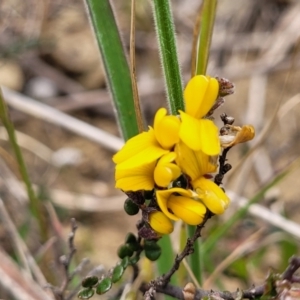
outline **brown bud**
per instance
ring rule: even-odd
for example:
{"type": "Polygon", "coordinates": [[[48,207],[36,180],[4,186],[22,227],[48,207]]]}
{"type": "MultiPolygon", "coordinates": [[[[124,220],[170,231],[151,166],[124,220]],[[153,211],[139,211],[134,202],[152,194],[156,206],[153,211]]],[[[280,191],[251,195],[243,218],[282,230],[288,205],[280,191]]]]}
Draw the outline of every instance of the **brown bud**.
{"type": "Polygon", "coordinates": [[[195,297],[196,292],[196,288],[193,283],[189,282],[190,283],[187,283],[183,289],[183,294],[184,300],[193,300],[195,297]]]}

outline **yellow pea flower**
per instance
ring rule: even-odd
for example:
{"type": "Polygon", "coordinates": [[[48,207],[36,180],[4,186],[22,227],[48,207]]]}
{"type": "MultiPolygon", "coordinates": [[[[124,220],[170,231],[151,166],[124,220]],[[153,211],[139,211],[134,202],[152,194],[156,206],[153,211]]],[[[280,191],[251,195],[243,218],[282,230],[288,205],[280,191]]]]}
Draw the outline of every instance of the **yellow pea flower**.
{"type": "Polygon", "coordinates": [[[199,201],[192,199],[193,195],[192,191],[179,188],[173,188],[166,190],[160,190],[156,191],[157,202],[160,208],[165,215],[172,220],[176,221],[180,219],[186,223],[190,225],[197,225],[202,223],[204,216],[206,212],[206,207],[199,201]]]}
{"type": "Polygon", "coordinates": [[[180,176],[181,172],[180,168],[175,164],[172,162],[174,161],[176,157],[176,153],[175,152],[171,152],[167,154],[166,154],[160,158],[155,168],[154,173],[154,180],[157,185],[161,187],[168,187],[169,184],[180,176]]]}
{"type": "Polygon", "coordinates": [[[154,128],[150,127],[148,131],[139,134],[128,140],[120,151],[113,156],[113,161],[117,164],[116,169],[131,169],[154,162],[162,156],[170,151],[179,140],[179,134],[180,120],[174,116],[167,116],[167,111],[165,108],[161,108],[156,113],[154,121],[154,128]]]}
{"type": "Polygon", "coordinates": [[[179,111],[182,123],[180,127],[179,136],[184,143],[193,150],[196,151],[202,150],[206,155],[218,155],[220,151],[220,144],[218,136],[218,129],[212,121],[208,119],[203,119],[215,102],[217,98],[219,90],[219,84],[216,79],[201,75],[196,75],[188,83],[184,92],[185,106],[185,112],[179,111]]]}
{"type": "Polygon", "coordinates": [[[169,218],[163,213],[159,211],[155,211],[155,212],[150,213],[149,218],[149,224],[154,231],[160,234],[169,234],[174,230],[173,225],[169,218]]]}
{"type": "Polygon", "coordinates": [[[133,168],[123,169],[116,168],[115,173],[115,187],[124,191],[131,191],[148,190],[152,190],[154,187],[154,180],[153,173],[155,169],[156,161],[154,162],[133,168]]]}
{"type": "Polygon", "coordinates": [[[230,202],[230,200],[228,197],[220,187],[210,180],[205,178],[206,177],[202,177],[192,182],[192,185],[195,191],[198,195],[201,200],[208,209],[215,214],[220,214],[224,213],[230,202]]]}
{"type": "Polygon", "coordinates": [[[176,161],[177,165],[181,168],[182,172],[186,174],[193,180],[201,177],[206,174],[215,172],[217,168],[216,164],[213,160],[213,158],[205,154],[201,151],[194,151],[185,144],[183,142],[179,142],[175,147],[175,153],[177,154],[176,161]]]}
{"type": "Polygon", "coordinates": [[[213,162],[213,158],[205,154],[201,151],[195,151],[191,150],[188,146],[181,142],[179,142],[175,148],[175,153],[177,154],[176,161],[182,172],[186,174],[191,178],[194,191],[197,193],[198,197],[204,204],[209,210],[215,214],[222,214],[228,206],[230,201],[229,199],[222,189],[210,180],[205,178],[204,175],[210,173],[215,172],[217,168],[217,164],[213,162]]]}
{"type": "Polygon", "coordinates": [[[124,169],[116,167],[115,176],[116,183],[115,187],[125,191],[152,190],[155,186],[155,184],[161,187],[168,187],[169,184],[180,176],[181,172],[180,168],[172,162],[176,159],[176,154],[173,152],[169,152],[161,157],[156,163],[156,161],[136,167],[132,168],[124,169]]]}

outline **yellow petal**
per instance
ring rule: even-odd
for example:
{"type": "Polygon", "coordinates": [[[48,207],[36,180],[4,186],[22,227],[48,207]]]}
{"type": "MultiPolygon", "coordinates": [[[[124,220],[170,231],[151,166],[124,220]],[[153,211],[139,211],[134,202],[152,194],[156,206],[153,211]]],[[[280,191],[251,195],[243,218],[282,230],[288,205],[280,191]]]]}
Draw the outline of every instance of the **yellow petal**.
{"type": "Polygon", "coordinates": [[[163,165],[157,165],[154,171],[154,179],[156,184],[161,187],[168,187],[169,184],[180,176],[181,172],[180,168],[176,165],[171,163],[167,163],[163,165]]]}
{"type": "Polygon", "coordinates": [[[158,165],[166,163],[170,163],[174,161],[176,158],[176,153],[172,151],[173,152],[170,152],[162,156],[158,162],[158,165]]]}
{"type": "Polygon", "coordinates": [[[152,128],[150,127],[149,131],[145,132],[143,132],[133,137],[126,142],[120,151],[117,152],[113,157],[113,159],[114,163],[118,164],[123,162],[133,156],[133,154],[138,153],[148,147],[154,145],[159,146],[155,138],[154,132],[152,128]]]}
{"type": "Polygon", "coordinates": [[[202,223],[204,216],[206,212],[206,208],[201,202],[188,198],[185,197],[172,195],[169,200],[168,202],[168,206],[176,216],[183,220],[186,223],[190,225],[197,225],[202,223]]]}
{"type": "Polygon", "coordinates": [[[154,187],[154,181],[153,174],[156,162],[139,167],[131,169],[119,170],[121,169],[116,169],[115,176],[116,183],[115,187],[123,190],[124,191],[152,190],[154,187]]]}
{"type": "Polygon", "coordinates": [[[199,119],[206,115],[210,109],[213,105],[218,95],[219,90],[219,86],[218,82],[215,78],[211,78],[207,76],[197,75],[191,79],[188,83],[186,88],[184,92],[185,105],[185,109],[186,113],[198,119],[199,119]]]}
{"type": "Polygon", "coordinates": [[[169,212],[168,207],[168,203],[170,196],[174,193],[178,193],[183,196],[188,198],[192,197],[192,192],[188,190],[185,190],[181,188],[171,188],[173,189],[163,190],[157,190],[156,192],[157,202],[160,208],[165,215],[172,220],[174,220],[176,221],[180,219],[172,213],[169,212]]]}
{"type": "Polygon", "coordinates": [[[203,119],[198,120],[181,111],[180,110],[180,114],[182,122],[179,133],[180,139],[190,148],[195,151],[202,150],[206,154],[212,156],[220,154],[220,143],[218,135],[218,129],[214,123],[211,120],[203,119]]]}
{"type": "Polygon", "coordinates": [[[162,212],[158,211],[154,212],[149,215],[149,223],[152,229],[161,234],[170,234],[173,230],[173,225],[169,218],[166,217],[162,212]]]}
{"type": "Polygon", "coordinates": [[[175,151],[177,155],[176,160],[177,165],[181,168],[182,172],[188,175],[194,180],[208,173],[212,173],[216,171],[217,166],[211,163],[210,156],[206,155],[201,151],[194,151],[190,149],[187,145],[180,141],[175,147],[175,151]]]}
{"type": "Polygon", "coordinates": [[[156,184],[161,187],[167,187],[171,182],[172,181],[176,179],[180,176],[181,172],[180,168],[172,162],[176,159],[176,155],[173,151],[169,153],[164,155],[160,158],[154,171],[154,179],[156,184]]]}
{"type": "Polygon", "coordinates": [[[127,141],[123,148],[113,157],[113,161],[117,164],[116,169],[126,169],[138,167],[155,161],[160,157],[170,151],[162,149],[155,139],[154,133],[152,128],[147,132],[145,132],[138,135],[127,141]]]}
{"type": "Polygon", "coordinates": [[[175,116],[167,116],[162,114],[167,112],[166,111],[165,109],[159,109],[156,115],[154,123],[154,130],[155,136],[159,144],[165,149],[171,149],[179,140],[179,136],[180,120],[175,116]]]}
{"type": "Polygon", "coordinates": [[[196,192],[201,200],[208,209],[215,214],[222,214],[228,206],[230,202],[230,200],[223,190],[213,182],[203,177],[199,179],[195,180],[192,184],[196,192]]]}

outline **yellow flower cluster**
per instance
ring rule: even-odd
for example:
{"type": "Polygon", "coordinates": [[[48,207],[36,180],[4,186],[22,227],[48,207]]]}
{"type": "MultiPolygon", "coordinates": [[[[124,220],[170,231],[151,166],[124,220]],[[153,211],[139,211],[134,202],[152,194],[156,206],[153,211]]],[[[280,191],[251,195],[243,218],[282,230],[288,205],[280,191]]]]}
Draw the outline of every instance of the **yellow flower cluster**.
{"type": "Polygon", "coordinates": [[[124,146],[113,158],[116,165],[115,179],[116,187],[126,192],[146,191],[155,189],[156,202],[160,210],[150,213],[148,221],[152,229],[161,234],[167,234],[173,231],[173,225],[171,221],[183,220],[186,224],[195,225],[201,224],[208,208],[213,214],[222,214],[229,204],[230,200],[221,188],[208,178],[207,174],[217,171],[216,158],[221,150],[218,129],[212,120],[204,118],[213,106],[218,96],[219,90],[219,84],[217,80],[207,76],[197,75],[190,80],[184,92],[185,111],[179,111],[179,116],[168,115],[166,108],[160,108],[155,115],[154,124],[147,132],[143,132],[127,141],[124,146]],[[188,188],[172,187],[172,182],[183,174],[188,180],[188,188]]]}

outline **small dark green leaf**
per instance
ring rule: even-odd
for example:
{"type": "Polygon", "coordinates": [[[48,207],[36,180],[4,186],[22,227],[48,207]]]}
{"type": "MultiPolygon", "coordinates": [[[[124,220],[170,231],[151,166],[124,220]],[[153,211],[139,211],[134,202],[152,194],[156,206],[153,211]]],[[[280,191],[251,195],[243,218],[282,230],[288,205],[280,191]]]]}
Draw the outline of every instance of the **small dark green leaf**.
{"type": "Polygon", "coordinates": [[[152,191],[144,191],[144,198],[148,200],[152,199],[154,191],[155,190],[150,190],[152,191]]]}
{"type": "Polygon", "coordinates": [[[77,295],[79,299],[90,299],[94,294],[94,290],[91,288],[86,288],[81,290],[77,293],[79,294],[77,295]]]}
{"type": "Polygon", "coordinates": [[[145,250],[148,249],[156,249],[161,247],[158,245],[156,240],[145,240],[144,242],[144,246],[145,250]]]}
{"type": "Polygon", "coordinates": [[[155,261],[160,257],[161,253],[161,249],[156,249],[158,250],[145,251],[145,255],[149,260],[154,261],[155,261]]]}
{"type": "Polygon", "coordinates": [[[125,239],[125,243],[130,243],[128,244],[132,243],[136,243],[137,241],[136,236],[132,233],[128,233],[125,239]]]}
{"type": "Polygon", "coordinates": [[[105,278],[101,280],[99,284],[98,284],[96,289],[96,293],[100,295],[105,293],[109,291],[110,290],[112,286],[112,282],[110,278],[105,278]]]}
{"type": "Polygon", "coordinates": [[[135,215],[139,212],[139,208],[138,205],[135,204],[132,200],[133,199],[127,198],[124,203],[124,208],[125,212],[129,215],[135,215]]]}
{"type": "Polygon", "coordinates": [[[154,261],[158,259],[160,257],[161,253],[161,247],[155,242],[157,241],[149,240],[145,240],[144,246],[145,254],[145,255],[149,260],[154,261]]]}
{"type": "Polygon", "coordinates": [[[118,250],[118,254],[119,258],[123,259],[124,257],[128,256],[128,257],[132,256],[133,252],[133,251],[129,244],[125,244],[125,245],[120,246],[118,250]]]}
{"type": "Polygon", "coordinates": [[[88,288],[92,287],[97,284],[98,280],[99,280],[97,276],[87,276],[89,277],[85,277],[82,281],[82,286],[86,288],[88,288]]]}
{"type": "Polygon", "coordinates": [[[137,264],[138,260],[139,262],[140,256],[138,255],[136,255],[131,258],[130,259],[130,264],[133,265],[137,264]]]}
{"type": "Polygon", "coordinates": [[[121,262],[121,266],[122,265],[124,269],[126,269],[129,263],[129,259],[127,256],[123,258],[121,262]]]}
{"type": "Polygon", "coordinates": [[[120,280],[120,279],[122,276],[124,272],[124,269],[122,265],[120,265],[116,266],[113,270],[112,277],[112,282],[115,283],[120,280]]]}

